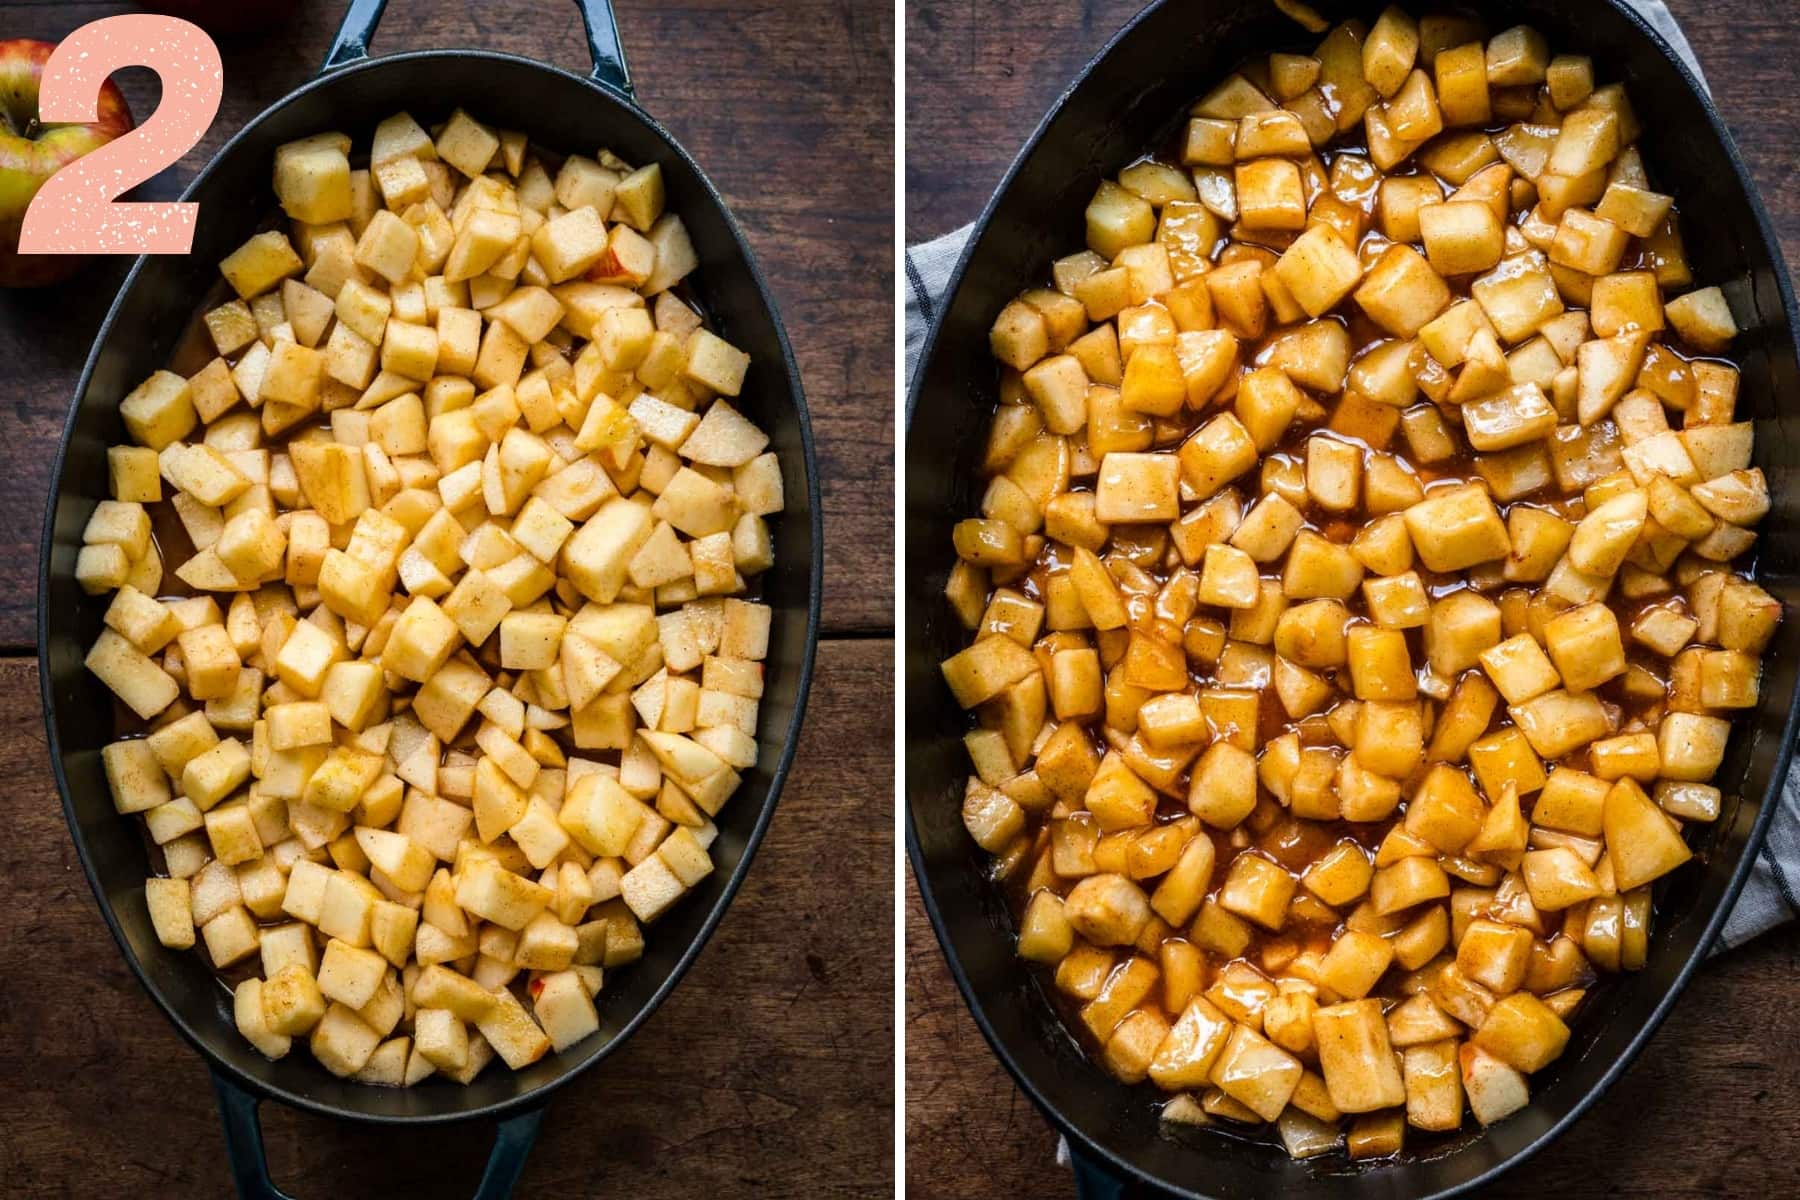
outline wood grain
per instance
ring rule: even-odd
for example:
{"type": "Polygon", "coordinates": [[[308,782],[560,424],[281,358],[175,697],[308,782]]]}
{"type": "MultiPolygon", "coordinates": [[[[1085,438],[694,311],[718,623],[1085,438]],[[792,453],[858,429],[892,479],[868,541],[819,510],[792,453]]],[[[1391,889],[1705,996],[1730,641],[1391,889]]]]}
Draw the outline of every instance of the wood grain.
{"type": "MultiPolygon", "coordinates": [[[[1787,1050],[1800,1005],[1792,980],[1800,959],[1800,929],[1774,933],[1705,967],[1636,1065],[1598,1107],[1533,1165],[1484,1195],[1535,1197],[1553,1180],[1557,1195],[1754,1196],[1800,1195],[1800,1166],[1784,1149],[1800,1138],[1800,1065],[1787,1050]]],[[[977,217],[1007,166],[1067,81],[1141,5],[1141,0],[1020,0],[1004,5],[922,0],[907,7],[907,128],[905,233],[909,243],[937,236],[977,217]]],[[[949,976],[909,875],[906,915],[906,1182],[909,1195],[927,1200],[1019,1194],[1048,1198],[1074,1195],[1071,1177],[1053,1165],[1056,1136],[993,1058],[949,976]]],[[[1758,182],[1789,262],[1800,261],[1800,195],[1788,183],[1800,164],[1800,144],[1793,135],[1800,108],[1792,88],[1792,64],[1800,58],[1800,26],[1787,11],[1742,0],[1668,0],[1702,60],[1717,102],[1758,182]]]]}
{"type": "MultiPolygon", "coordinates": [[[[892,688],[892,643],[881,638],[825,643],[802,741],[781,805],[741,892],[693,969],[653,1018],[613,1057],[569,1085],[552,1103],[517,1195],[577,1197],[626,1190],[641,1198],[739,1195],[861,1197],[892,1193],[892,972],[891,814],[870,792],[892,776],[892,727],[870,728],[870,699],[892,688]]],[[[10,765],[7,836],[0,843],[0,1192],[17,1197],[225,1197],[230,1190],[207,1070],[139,988],[105,929],[64,826],[44,746],[34,662],[0,660],[0,757],[10,765]]],[[[273,1178],[291,1194],[341,1198],[468,1194],[486,1156],[491,1130],[479,1124],[393,1134],[263,1106],[273,1178]]]]}
{"type": "MultiPolygon", "coordinates": [[[[641,104],[702,163],[744,227],[777,300],[801,369],[817,440],[827,537],[825,632],[880,634],[892,628],[892,161],[892,6],[885,0],[796,0],[751,7],[728,0],[617,0],[618,18],[641,104]]],[[[0,292],[0,502],[0,651],[32,643],[36,552],[53,455],[81,367],[128,263],[103,259],[66,284],[41,292],[0,292]]],[[[343,10],[342,2],[264,2],[269,11],[298,10],[247,35],[221,40],[227,92],[219,115],[203,142],[143,194],[171,197],[243,123],[316,72],[343,10]]],[[[508,51],[585,73],[588,66],[577,8],[564,0],[465,0],[459,3],[394,0],[375,38],[374,53],[465,46],[508,51]]],[[[128,9],[120,4],[0,4],[0,37],[60,38],[80,24],[128,9]]],[[[120,78],[140,121],[154,109],[155,76],[137,69],[120,78]]]]}

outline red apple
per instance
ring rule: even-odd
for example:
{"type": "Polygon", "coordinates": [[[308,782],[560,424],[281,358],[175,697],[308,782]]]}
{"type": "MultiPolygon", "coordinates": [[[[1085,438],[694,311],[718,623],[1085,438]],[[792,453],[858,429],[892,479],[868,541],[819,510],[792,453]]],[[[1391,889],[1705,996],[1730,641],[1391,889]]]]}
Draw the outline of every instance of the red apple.
{"type": "Polygon", "coordinates": [[[38,286],[60,281],[83,261],[79,255],[20,255],[17,251],[20,226],[27,207],[45,180],[64,165],[131,130],[135,123],[122,93],[110,79],[101,90],[95,121],[85,124],[41,125],[37,109],[41,76],[55,45],[31,39],[0,40],[0,287],[38,286]]]}

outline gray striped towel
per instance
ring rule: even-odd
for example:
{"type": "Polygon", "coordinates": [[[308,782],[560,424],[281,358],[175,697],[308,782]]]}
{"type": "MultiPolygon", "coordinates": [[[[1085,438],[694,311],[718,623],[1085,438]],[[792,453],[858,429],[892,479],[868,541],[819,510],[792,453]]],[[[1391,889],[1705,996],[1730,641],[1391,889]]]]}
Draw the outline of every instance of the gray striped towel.
{"type": "MultiPolygon", "coordinates": [[[[1714,951],[1735,947],[1755,936],[1800,915],[1800,780],[1795,769],[1789,770],[1766,841],[1739,901],[1727,920],[1714,951]]],[[[906,311],[906,359],[909,384],[921,353],[925,338],[973,226],[967,225],[934,240],[907,248],[904,265],[908,288],[906,311]]],[[[1662,0],[1631,0],[1634,6],[1682,58],[1705,87],[1707,82],[1692,48],[1662,0]]]]}

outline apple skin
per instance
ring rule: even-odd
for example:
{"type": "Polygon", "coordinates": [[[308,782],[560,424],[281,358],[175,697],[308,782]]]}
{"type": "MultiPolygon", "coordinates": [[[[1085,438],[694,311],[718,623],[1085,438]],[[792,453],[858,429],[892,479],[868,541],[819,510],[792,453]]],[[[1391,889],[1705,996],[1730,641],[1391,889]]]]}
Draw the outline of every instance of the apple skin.
{"type": "Polygon", "coordinates": [[[43,286],[68,277],[85,259],[78,255],[20,255],[17,250],[20,227],[27,207],[45,180],[59,168],[134,129],[134,120],[121,91],[110,79],[103,85],[97,106],[97,119],[90,123],[36,127],[38,94],[44,67],[55,45],[31,39],[0,40],[0,287],[43,286]]]}

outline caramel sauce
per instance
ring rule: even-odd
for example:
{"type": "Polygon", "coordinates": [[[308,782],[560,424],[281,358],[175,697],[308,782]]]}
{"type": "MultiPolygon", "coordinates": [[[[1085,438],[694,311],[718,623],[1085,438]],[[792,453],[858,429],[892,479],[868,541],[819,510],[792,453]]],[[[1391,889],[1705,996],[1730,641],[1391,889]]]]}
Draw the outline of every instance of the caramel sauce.
{"type": "MultiPolygon", "coordinates": [[[[1426,489],[1483,481],[1487,456],[1477,455],[1458,432],[1460,417],[1450,402],[1434,403],[1422,390],[1406,408],[1436,407],[1454,435],[1455,454],[1433,462],[1418,459],[1399,425],[1400,412],[1350,392],[1347,381],[1337,393],[1301,392],[1323,407],[1312,419],[1298,419],[1257,465],[1220,490],[1236,492],[1245,512],[1268,490],[1265,471],[1295,471],[1303,479],[1307,442],[1320,434],[1359,446],[1366,466],[1371,454],[1389,455],[1426,489]]],[[[1402,785],[1402,801],[1389,818],[1371,823],[1294,818],[1259,782],[1257,808],[1236,830],[1201,829],[1217,852],[1207,899],[1217,900],[1232,859],[1253,852],[1279,865],[1295,878],[1346,839],[1363,847],[1372,859],[1383,838],[1405,818],[1406,801],[1430,763],[1429,755],[1402,785]]],[[[1233,966],[1248,965],[1270,980],[1298,953],[1324,950],[1346,929],[1342,919],[1360,900],[1335,913],[1321,904],[1290,908],[1289,920],[1275,933],[1249,922],[1250,940],[1241,954],[1226,960],[1207,952],[1195,996],[1203,994],[1233,966]]],[[[1198,575],[1200,563],[1184,563],[1163,525],[1113,525],[1101,555],[1123,557],[1145,573],[1155,590],[1146,595],[1121,587],[1128,615],[1127,629],[1168,637],[1155,612],[1158,593],[1183,570],[1198,575]]],[[[1383,178],[1427,173],[1411,158],[1385,175],[1368,163],[1358,128],[1351,133],[1357,143],[1316,149],[1327,176],[1342,179],[1337,199],[1362,211],[1365,225],[1359,252],[1365,267],[1391,243],[1375,229],[1377,186],[1383,178]]],[[[1257,695],[1255,750],[1290,732],[1305,745],[1340,745],[1320,713],[1297,720],[1287,714],[1266,674],[1253,684],[1221,678],[1217,664],[1186,655],[1187,691],[1216,687],[1254,688],[1257,695]]],[[[1029,813],[1022,841],[996,859],[996,873],[1016,920],[1043,880],[1064,897],[1079,880],[1032,868],[1047,853],[1054,804],[1038,813],[1029,813]]],[[[1502,640],[1523,630],[1501,597],[1513,589],[1538,594],[1542,582],[1506,583],[1494,570],[1435,575],[1415,559],[1414,566],[1432,600],[1473,587],[1503,607],[1502,640]]],[[[1686,612],[1679,590],[1633,600],[1614,590],[1607,601],[1623,631],[1629,672],[1637,667],[1667,687],[1667,664],[1630,638],[1631,623],[1646,609],[1661,606],[1686,612]]],[[[988,600],[1007,587],[1043,604],[1050,577],[1069,570],[1067,550],[1046,536],[1041,552],[1021,569],[993,569],[988,600]]],[[[1629,694],[1624,673],[1594,689],[1606,708],[1614,734],[1656,724],[1663,699],[1629,694]]],[[[1563,490],[1550,470],[1547,483],[1496,503],[1503,519],[1517,506],[1542,508],[1574,524],[1587,512],[1580,485],[1563,490]]],[[[1200,410],[1185,405],[1175,417],[1155,419],[1152,450],[1172,450],[1212,417],[1231,408],[1235,385],[1229,383],[1200,410]]],[[[1251,255],[1269,264],[1296,235],[1251,231],[1225,221],[1226,237],[1211,249],[1215,265],[1251,255]]],[[[1361,506],[1347,513],[1323,512],[1309,497],[1289,495],[1310,530],[1338,545],[1349,545],[1372,518],[1361,506]]],[[[1053,968],[1032,966],[1072,1036],[1097,1063],[1103,1049],[1079,1015],[1086,1002],[1057,987],[1053,968]]],[[[1323,317],[1348,331],[1352,365],[1377,344],[1393,339],[1347,299],[1323,317]]],[[[1268,330],[1258,339],[1239,342],[1240,365],[1232,378],[1269,361],[1278,337],[1309,322],[1279,323],[1271,311],[1268,330]]],[[[1190,769],[1184,766],[1170,785],[1159,789],[1153,829],[1187,817],[1190,769]]],[[[1589,431],[1608,467],[1590,472],[1595,479],[1621,469],[1618,428],[1605,418],[1589,431]]],[[[1634,237],[1618,270],[1653,269],[1660,263],[1652,247],[1634,237]]],[[[1347,667],[1315,669],[1338,689],[1325,710],[1354,696],[1347,667]]],[[[1467,1117],[1459,1134],[1436,1135],[1409,1128],[1407,1155],[1468,1133],[1467,1117]]],[[[1404,633],[1416,674],[1427,675],[1423,628],[1408,628],[1404,633]]],[[[1161,978],[1138,1008],[1173,1023],[1161,978]]],[[[1701,358],[1667,328],[1659,344],[1681,365],[1701,358]]],[[[1259,1141],[1274,1140],[1273,1126],[1247,1127],[1215,1122],[1212,1129],[1259,1141]]],[[[1103,674],[1109,677],[1122,659],[1089,629],[1072,632],[1100,648],[1103,674]]],[[[1403,969],[1396,963],[1370,995],[1397,1002],[1403,969]]],[[[1179,133],[1164,141],[1151,160],[1182,170],[1179,133]]],[[[1136,953],[1156,962],[1160,948],[1140,943],[1113,949],[1115,968],[1136,953]]],[[[1443,702],[1421,690],[1427,747],[1443,702]]],[[[1507,258],[1517,253],[1518,232],[1530,210],[1509,212],[1507,258]]],[[[1352,625],[1370,621],[1360,588],[1345,602],[1352,625]]],[[[1095,731],[1105,713],[1082,720],[1096,754],[1106,754],[1110,743],[1095,731]]],[[[1543,762],[1546,774],[1557,765],[1589,769],[1585,746],[1562,759],[1543,762]]],[[[1232,611],[1200,605],[1193,613],[1230,629],[1232,611]]],[[[1475,275],[1449,278],[1454,303],[1469,298],[1475,275]]],[[[1003,376],[1003,402],[1029,403],[1015,377],[1003,376]]],[[[1094,474],[1071,471],[1069,491],[1093,491],[1094,474]]],[[[1185,925],[1166,929],[1159,945],[1193,941],[1185,925]]],[[[1482,736],[1511,726],[1502,700],[1482,736]]],[[[1563,913],[1546,913],[1546,937],[1556,937],[1563,913]]],[[[1258,569],[1266,584],[1286,555],[1258,569]]],[[[1147,893],[1161,876],[1154,874],[1137,880],[1147,893]]],[[[1085,442],[1086,430],[1067,438],[1072,447],[1085,442]]],[[[1536,792],[1522,798],[1527,821],[1536,792]]],[[[1514,121],[1494,123],[1486,132],[1496,134],[1514,121]]],[[[1451,872],[1452,891],[1468,884],[1451,872]]],[[[1559,427],[1573,423],[1573,415],[1559,413],[1559,427]]],[[[1567,311],[1586,310],[1564,295],[1567,311]]],[[[1559,600],[1547,615],[1574,606],[1559,600]]],[[[1320,188],[1306,196],[1309,210],[1320,188]]],[[[1472,776],[1465,757],[1457,765],[1472,776]]],[[[1215,739],[1234,732],[1215,729],[1215,739]]],[[[1592,1006],[1592,987],[1582,1007],[1592,1006]]],[[[1195,506],[1184,498],[1183,514],[1195,506]]]]}

